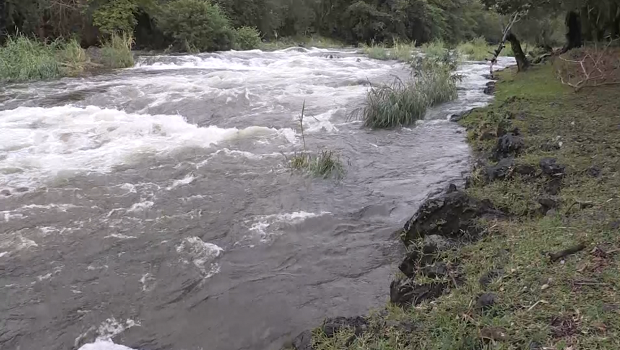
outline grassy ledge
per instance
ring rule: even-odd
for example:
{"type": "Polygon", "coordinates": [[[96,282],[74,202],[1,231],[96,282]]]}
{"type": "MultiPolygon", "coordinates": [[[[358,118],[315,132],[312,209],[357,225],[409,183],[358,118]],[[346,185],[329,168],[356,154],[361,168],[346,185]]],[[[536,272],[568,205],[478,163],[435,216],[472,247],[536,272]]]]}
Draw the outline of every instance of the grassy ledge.
{"type": "Polygon", "coordinates": [[[391,306],[369,317],[363,333],[355,337],[352,330],[345,329],[329,337],[321,330],[315,330],[312,348],[322,350],[351,349],[620,349],[620,231],[620,197],[617,190],[620,186],[620,85],[581,90],[578,94],[558,81],[553,65],[548,64],[517,75],[512,69],[502,72],[498,83],[495,102],[487,108],[475,110],[461,122],[467,127],[470,144],[481,158],[487,160],[494,153],[498,135],[517,128],[524,144],[505,177],[491,181],[480,181],[474,176],[466,193],[478,199],[487,199],[508,214],[506,219],[481,223],[487,233],[483,238],[459,249],[445,252],[441,259],[449,264],[458,262],[465,280],[464,284],[430,302],[403,309],[391,306]],[[564,168],[564,176],[556,179],[541,175],[540,160],[554,157],[564,168]],[[560,251],[582,242],[586,248],[557,261],[552,261],[547,253],[560,251]],[[494,305],[482,312],[475,304],[483,292],[495,295],[494,305]],[[528,175],[520,175],[515,169],[529,169],[535,169],[528,175]],[[551,181],[558,185],[552,190],[551,181]],[[482,279],[489,276],[483,287],[482,279]]]}

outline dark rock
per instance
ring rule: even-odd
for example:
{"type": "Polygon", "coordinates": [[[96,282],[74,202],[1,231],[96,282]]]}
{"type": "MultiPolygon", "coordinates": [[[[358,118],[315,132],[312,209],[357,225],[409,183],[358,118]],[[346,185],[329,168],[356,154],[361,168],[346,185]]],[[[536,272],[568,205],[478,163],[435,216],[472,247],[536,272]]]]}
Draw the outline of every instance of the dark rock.
{"type": "Polygon", "coordinates": [[[424,237],[422,250],[425,254],[429,254],[448,250],[452,249],[455,244],[442,236],[438,235],[428,235],[424,237]]]}
{"type": "Polygon", "coordinates": [[[478,219],[484,217],[497,217],[502,216],[502,213],[461,191],[457,191],[434,198],[425,201],[411,219],[405,224],[402,238],[405,244],[408,245],[415,240],[430,235],[436,235],[454,238],[461,238],[468,235],[473,236],[480,232],[480,228],[477,224],[478,219]]]}
{"type": "Polygon", "coordinates": [[[448,283],[443,282],[441,283],[419,284],[414,283],[411,279],[404,280],[396,280],[391,282],[390,289],[390,302],[396,305],[401,306],[417,305],[427,300],[434,300],[443,294],[448,287],[448,283]]]}
{"type": "Polygon", "coordinates": [[[531,341],[528,347],[529,350],[539,350],[543,349],[542,345],[534,341],[531,341]]]}
{"type": "Polygon", "coordinates": [[[495,304],[496,300],[496,295],[492,293],[484,293],[479,296],[476,302],[476,309],[480,311],[485,311],[489,309],[495,304]]]}
{"type": "Polygon", "coordinates": [[[9,190],[5,189],[5,190],[0,191],[0,194],[6,196],[11,196],[11,192],[9,190]]]}
{"type": "Polygon", "coordinates": [[[455,184],[450,184],[448,187],[448,189],[446,191],[447,194],[455,192],[458,190],[455,184]]]}
{"type": "Polygon", "coordinates": [[[355,335],[358,336],[362,335],[366,330],[368,325],[368,321],[363,317],[357,316],[359,317],[339,317],[326,319],[323,324],[322,329],[323,333],[328,337],[331,338],[343,329],[348,328],[354,330],[355,335]]]}
{"type": "Polygon", "coordinates": [[[306,330],[297,336],[293,341],[293,342],[292,346],[294,350],[311,350],[313,349],[312,345],[313,343],[312,336],[312,332],[308,330],[306,330]]]}
{"type": "Polygon", "coordinates": [[[541,150],[547,152],[552,152],[560,149],[560,145],[557,143],[553,142],[549,142],[541,145],[541,150]]]}
{"type": "Polygon", "coordinates": [[[487,83],[486,86],[483,91],[485,93],[483,94],[492,95],[495,93],[496,87],[496,83],[495,81],[491,81],[487,83]]]}
{"type": "Polygon", "coordinates": [[[561,189],[562,183],[562,179],[560,178],[553,178],[544,185],[544,190],[547,194],[555,196],[559,195],[561,189]]]}
{"type": "Polygon", "coordinates": [[[538,199],[538,203],[541,205],[540,211],[543,215],[547,214],[550,210],[557,209],[559,205],[558,201],[556,199],[549,197],[542,197],[538,199]]]}
{"type": "Polygon", "coordinates": [[[558,159],[552,158],[543,158],[540,162],[540,166],[544,174],[554,177],[561,177],[565,175],[565,166],[556,163],[558,159]]]}
{"type": "Polygon", "coordinates": [[[423,267],[421,270],[422,275],[423,275],[429,278],[442,278],[448,276],[449,272],[447,265],[444,263],[436,263],[438,264],[423,267]]]}
{"type": "Polygon", "coordinates": [[[436,260],[437,256],[435,252],[425,253],[418,250],[414,250],[406,254],[404,259],[399,266],[399,270],[405,275],[410,278],[415,276],[418,266],[424,266],[433,264],[436,260]]]}
{"type": "Polygon", "coordinates": [[[594,165],[586,170],[587,175],[588,175],[591,177],[596,178],[600,177],[601,173],[601,169],[598,166],[594,165]]]}
{"type": "Polygon", "coordinates": [[[470,110],[469,110],[454,114],[450,116],[449,120],[453,122],[457,122],[470,115],[474,110],[474,109],[470,110]]]}
{"type": "Polygon", "coordinates": [[[513,172],[522,176],[528,176],[532,177],[536,175],[537,169],[535,166],[528,164],[519,164],[514,166],[513,171],[513,172]]]}
{"type": "Polygon", "coordinates": [[[500,137],[498,140],[495,152],[496,159],[501,159],[510,156],[517,155],[521,151],[524,146],[523,138],[519,135],[510,132],[500,137]]]}
{"type": "Polygon", "coordinates": [[[503,276],[504,272],[502,269],[496,269],[489,271],[480,278],[479,281],[480,285],[484,288],[487,288],[494,280],[499,278],[503,276]]]}
{"type": "Polygon", "coordinates": [[[492,74],[486,74],[482,75],[483,77],[484,78],[488,80],[496,80],[493,76],[492,74]]]}
{"type": "Polygon", "coordinates": [[[485,180],[489,182],[493,181],[497,179],[503,179],[508,177],[514,164],[514,158],[505,158],[501,160],[495,165],[491,166],[487,166],[485,169],[485,180]]]}

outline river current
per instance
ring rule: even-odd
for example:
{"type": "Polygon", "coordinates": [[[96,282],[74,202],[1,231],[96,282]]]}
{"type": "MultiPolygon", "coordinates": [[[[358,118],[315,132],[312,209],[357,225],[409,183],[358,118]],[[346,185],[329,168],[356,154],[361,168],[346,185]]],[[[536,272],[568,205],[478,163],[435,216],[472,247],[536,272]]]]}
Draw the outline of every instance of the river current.
{"type": "MultiPolygon", "coordinates": [[[[481,62],[463,62],[458,100],[432,109],[416,127],[379,131],[366,130],[350,114],[362,105],[370,84],[385,83],[409,73],[401,63],[368,59],[354,51],[295,48],[273,52],[252,51],[178,56],[140,56],[135,68],[100,75],[0,87],[0,349],[99,350],[134,349],[157,350],[208,350],[277,349],[304,329],[318,325],[323,317],[360,315],[385,304],[394,264],[402,253],[394,233],[430,193],[462,178],[469,168],[470,153],[463,128],[447,120],[450,115],[487,104],[491,98],[483,93],[489,66],[481,62]],[[327,148],[339,153],[347,171],[343,179],[313,179],[287,170],[284,157],[304,148],[297,119],[305,102],[305,146],[312,151],[327,148]]],[[[512,64],[512,59],[501,59],[500,66],[512,64]]]]}

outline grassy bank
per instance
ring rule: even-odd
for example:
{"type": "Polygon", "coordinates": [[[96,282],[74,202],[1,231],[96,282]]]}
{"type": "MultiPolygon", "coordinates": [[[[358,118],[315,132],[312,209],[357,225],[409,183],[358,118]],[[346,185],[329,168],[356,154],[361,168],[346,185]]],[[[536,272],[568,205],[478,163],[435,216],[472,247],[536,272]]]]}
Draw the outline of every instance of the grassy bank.
{"type": "Polygon", "coordinates": [[[0,47],[0,82],[18,82],[55,79],[66,76],[75,76],[81,74],[85,71],[94,68],[123,68],[133,66],[133,56],[131,49],[133,42],[133,37],[126,35],[114,35],[102,44],[99,57],[90,57],[75,39],[67,41],[57,41],[46,43],[20,35],[8,38],[4,46],[0,47]]]}
{"type": "MultiPolygon", "coordinates": [[[[605,86],[575,94],[572,89],[560,84],[551,65],[545,65],[517,75],[511,69],[502,73],[495,102],[487,108],[476,110],[463,120],[472,147],[484,159],[494,151],[498,131],[518,128],[525,146],[514,162],[518,165],[530,165],[536,174],[520,175],[511,170],[505,179],[488,182],[475,177],[468,193],[480,199],[488,199],[508,214],[507,219],[481,223],[487,233],[482,240],[443,254],[442,259],[449,264],[458,265],[465,278],[465,284],[431,302],[405,309],[392,307],[371,317],[367,331],[358,337],[352,337],[353,331],[343,331],[329,338],[319,330],[315,331],[314,348],[324,350],[335,349],[620,349],[620,279],[617,274],[620,268],[620,200],[617,190],[620,186],[620,99],[620,86],[605,86]],[[540,175],[540,160],[550,157],[557,159],[557,163],[565,166],[565,176],[554,179],[540,175]],[[583,242],[586,248],[557,261],[552,261],[547,253],[559,251],[583,242]],[[481,293],[492,293],[495,299],[492,307],[483,311],[476,306],[481,293]]],[[[429,278],[416,275],[418,281],[429,278]]]]}

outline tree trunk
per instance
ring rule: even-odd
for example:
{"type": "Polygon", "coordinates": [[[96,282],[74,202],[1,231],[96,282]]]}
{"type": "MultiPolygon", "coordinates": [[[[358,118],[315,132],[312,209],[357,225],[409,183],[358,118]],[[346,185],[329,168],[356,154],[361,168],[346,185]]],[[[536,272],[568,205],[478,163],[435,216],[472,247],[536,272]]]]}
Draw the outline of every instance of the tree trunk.
{"type": "Polygon", "coordinates": [[[526,56],[521,47],[520,41],[518,39],[513,33],[509,33],[506,38],[511,44],[515,56],[516,62],[517,60],[518,71],[523,71],[527,69],[530,65],[530,63],[526,56]]]}
{"type": "Polygon", "coordinates": [[[580,47],[583,45],[582,34],[582,26],[581,19],[579,14],[573,11],[568,11],[566,18],[566,24],[568,31],[566,35],[567,42],[561,53],[564,53],[574,48],[580,47]]]}
{"type": "Polygon", "coordinates": [[[6,4],[5,0],[0,0],[0,45],[3,45],[5,41],[7,33],[7,27],[6,29],[7,21],[7,11],[6,4]]]}

